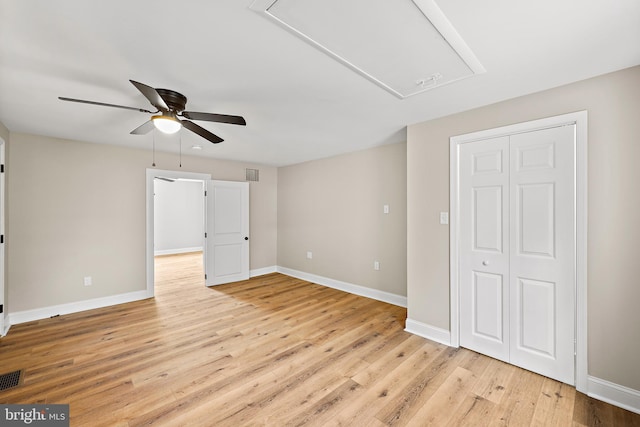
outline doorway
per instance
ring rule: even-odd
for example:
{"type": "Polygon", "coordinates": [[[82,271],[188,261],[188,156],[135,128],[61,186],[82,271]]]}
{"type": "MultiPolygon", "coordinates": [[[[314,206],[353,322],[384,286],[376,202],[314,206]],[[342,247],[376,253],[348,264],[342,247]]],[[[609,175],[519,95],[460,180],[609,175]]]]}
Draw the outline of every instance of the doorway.
{"type": "Polygon", "coordinates": [[[460,345],[573,385],[580,391],[586,388],[586,113],[580,112],[455,137],[451,138],[451,236],[451,341],[454,346],[460,345]]]}
{"type": "Polygon", "coordinates": [[[204,283],[204,263],[203,258],[205,237],[204,236],[205,216],[204,197],[204,181],[188,179],[175,179],[159,175],[154,178],[154,284],[156,291],[169,286],[180,286],[188,278],[188,283],[192,284],[200,281],[204,283]]]}
{"type": "MultiPolygon", "coordinates": [[[[206,182],[211,179],[211,175],[198,173],[152,169],[147,169],[146,173],[147,217],[146,267],[147,273],[147,296],[152,298],[155,294],[155,261],[156,249],[155,238],[156,234],[155,219],[155,198],[154,194],[156,178],[162,178],[165,180],[185,180],[193,182],[206,182]]],[[[169,181],[163,181],[169,183],[169,181]]]]}
{"type": "Polygon", "coordinates": [[[167,181],[174,180],[200,181],[204,184],[204,196],[205,200],[203,257],[205,284],[209,286],[248,279],[250,275],[249,250],[249,182],[215,181],[208,174],[152,169],[146,169],[146,252],[147,298],[155,296],[155,214],[154,191],[156,178],[160,177],[167,181]]]}

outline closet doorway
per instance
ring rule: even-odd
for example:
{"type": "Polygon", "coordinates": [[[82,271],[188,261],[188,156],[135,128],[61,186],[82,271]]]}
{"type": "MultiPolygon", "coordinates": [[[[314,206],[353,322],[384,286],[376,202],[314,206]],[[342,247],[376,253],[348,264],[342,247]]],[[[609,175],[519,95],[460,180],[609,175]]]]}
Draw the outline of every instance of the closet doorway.
{"type": "Polygon", "coordinates": [[[461,345],[487,355],[581,388],[586,385],[586,111],[451,138],[451,339],[453,346],[461,345]]]}

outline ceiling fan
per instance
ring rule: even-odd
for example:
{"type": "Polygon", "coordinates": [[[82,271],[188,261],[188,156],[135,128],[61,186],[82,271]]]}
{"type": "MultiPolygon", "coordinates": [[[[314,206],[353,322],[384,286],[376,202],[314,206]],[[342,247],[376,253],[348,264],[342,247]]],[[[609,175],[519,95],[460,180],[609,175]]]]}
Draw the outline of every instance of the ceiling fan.
{"type": "Polygon", "coordinates": [[[129,81],[145,96],[157,111],[152,111],[140,108],[124,106],[100,102],[63,97],[59,97],[60,100],[74,102],[132,110],[152,114],[151,119],[129,133],[134,134],[146,134],[155,128],[164,133],[171,134],[177,132],[184,127],[215,144],[224,140],[190,120],[197,120],[242,125],[246,125],[245,119],[241,116],[185,111],[187,99],[183,94],[167,89],[154,88],[139,82],[131,80],[129,81]],[[182,120],[177,117],[182,117],[182,120]]]}

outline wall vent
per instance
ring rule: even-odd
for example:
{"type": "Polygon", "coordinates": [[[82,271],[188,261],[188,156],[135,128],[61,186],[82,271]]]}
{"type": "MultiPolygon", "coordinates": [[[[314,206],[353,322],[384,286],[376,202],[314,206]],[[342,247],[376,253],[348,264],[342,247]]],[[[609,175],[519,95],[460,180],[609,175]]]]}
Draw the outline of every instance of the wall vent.
{"type": "Polygon", "coordinates": [[[257,169],[251,169],[247,168],[246,171],[246,181],[258,182],[259,180],[259,170],[257,169]]]}

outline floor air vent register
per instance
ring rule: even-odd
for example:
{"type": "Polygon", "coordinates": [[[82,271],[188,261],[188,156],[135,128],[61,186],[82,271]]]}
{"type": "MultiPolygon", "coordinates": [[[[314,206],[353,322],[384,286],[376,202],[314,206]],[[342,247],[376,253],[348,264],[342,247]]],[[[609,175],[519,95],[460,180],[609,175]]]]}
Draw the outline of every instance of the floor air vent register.
{"type": "Polygon", "coordinates": [[[0,374],[0,391],[4,391],[21,385],[22,381],[23,374],[23,370],[19,370],[3,374],[0,374]]]}

